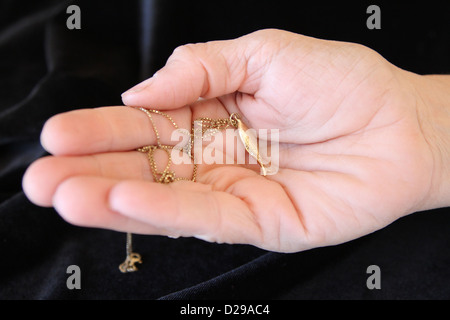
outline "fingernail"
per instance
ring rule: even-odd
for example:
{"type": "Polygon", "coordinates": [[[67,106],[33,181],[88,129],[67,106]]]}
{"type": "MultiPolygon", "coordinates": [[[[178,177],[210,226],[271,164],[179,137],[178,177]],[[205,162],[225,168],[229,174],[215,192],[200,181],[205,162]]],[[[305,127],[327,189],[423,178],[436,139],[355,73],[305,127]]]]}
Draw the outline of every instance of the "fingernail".
{"type": "Polygon", "coordinates": [[[122,96],[130,94],[134,94],[142,91],[148,87],[154,79],[156,75],[156,74],[151,77],[152,78],[147,79],[133,87],[123,93],[122,92],[122,96]]]}
{"type": "Polygon", "coordinates": [[[122,96],[130,94],[137,93],[143,90],[148,86],[142,82],[141,84],[139,84],[122,93],[122,96]]]}

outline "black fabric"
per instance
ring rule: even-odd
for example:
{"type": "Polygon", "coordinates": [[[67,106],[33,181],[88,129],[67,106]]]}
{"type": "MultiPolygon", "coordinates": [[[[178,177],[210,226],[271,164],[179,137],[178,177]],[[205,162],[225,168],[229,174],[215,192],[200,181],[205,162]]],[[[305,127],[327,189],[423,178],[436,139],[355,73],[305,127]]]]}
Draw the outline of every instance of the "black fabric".
{"type": "Polygon", "coordinates": [[[120,94],[159,69],[176,46],[187,43],[232,38],[263,28],[274,27],[320,38],[357,42],[373,48],[399,67],[422,74],[450,72],[450,29],[448,15],[450,4],[379,3],[382,11],[382,30],[367,30],[366,25],[368,0],[346,5],[337,1],[330,4],[319,1],[127,1],[64,1],[56,0],[24,1],[2,0],[0,7],[0,299],[338,299],[450,299],[450,211],[445,208],[410,215],[377,232],[344,244],[292,254],[273,253],[244,245],[213,244],[194,239],[172,239],[154,236],[134,236],[134,248],[143,255],[144,262],[138,273],[122,274],[117,270],[125,255],[125,235],[117,232],[76,227],[64,222],[53,209],[36,207],[27,200],[21,189],[21,180],[26,167],[34,160],[46,154],[39,144],[39,135],[44,121],[54,114],[73,109],[109,105],[121,105],[120,94]],[[68,30],[66,26],[66,7],[75,3],[81,8],[81,30],[68,30]],[[378,265],[381,270],[381,290],[369,290],[366,285],[368,265],[378,265]],[[81,290],[68,290],[66,268],[77,264],[81,270],[81,290]]]}

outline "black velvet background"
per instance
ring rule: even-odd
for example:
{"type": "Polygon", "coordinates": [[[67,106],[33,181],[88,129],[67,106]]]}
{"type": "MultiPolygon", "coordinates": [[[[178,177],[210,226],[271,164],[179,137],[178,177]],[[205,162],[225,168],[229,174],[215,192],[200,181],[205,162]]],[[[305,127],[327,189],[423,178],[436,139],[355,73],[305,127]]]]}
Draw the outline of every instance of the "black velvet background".
{"type": "Polygon", "coordinates": [[[4,0],[0,3],[0,299],[450,299],[450,215],[449,207],[410,215],[371,235],[337,246],[316,249],[294,254],[271,253],[250,246],[209,244],[195,239],[171,239],[153,236],[134,236],[134,248],[143,255],[144,263],[137,273],[121,274],[117,268],[125,256],[125,234],[110,231],[75,227],[62,220],[53,209],[35,207],[26,199],[21,189],[21,180],[26,167],[35,159],[45,154],[39,143],[39,135],[44,121],[54,114],[71,109],[121,104],[120,94],[160,68],[175,47],[184,43],[233,38],[262,28],[275,27],[320,38],[358,42],[373,48],[399,67],[422,74],[450,72],[450,3],[444,4],[400,2],[393,3],[358,1],[354,4],[335,1],[331,4],[320,1],[124,1],[28,1],[4,0]],[[382,30],[366,29],[366,9],[371,3],[381,6],[382,30]],[[81,30],[67,30],[66,25],[66,7],[73,3],[81,8],[81,30]],[[366,268],[373,263],[381,268],[381,290],[369,290],[366,286],[366,268]],[[67,267],[73,263],[81,268],[81,290],[67,290],[67,267]]]}

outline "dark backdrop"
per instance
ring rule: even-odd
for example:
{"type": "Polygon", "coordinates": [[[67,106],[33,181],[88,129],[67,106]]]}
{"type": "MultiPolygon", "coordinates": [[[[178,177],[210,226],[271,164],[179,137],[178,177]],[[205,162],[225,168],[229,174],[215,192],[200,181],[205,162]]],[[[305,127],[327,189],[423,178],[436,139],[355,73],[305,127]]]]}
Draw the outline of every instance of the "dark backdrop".
{"type": "Polygon", "coordinates": [[[117,268],[125,256],[125,235],[112,231],[80,228],[65,223],[53,209],[35,207],[26,199],[21,189],[21,179],[26,168],[34,159],[46,155],[39,143],[39,134],[45,120],[54,114],[71,109],[121,104],[120,94],[160,68],[176,46],[187,43],[232,38],[263,28],[279,28],[319,38],[357,42],[371,47],[397,66],[421,74],[450,72],[450,2],[406,2],[358,1],[352,2],[336,1],[329,4],[322,1],[247,1],[243,0],[215,1],[68,1],[52,0],[30,1],[4,0],[0,3],[0,299],[318,299],[450,299],[450,232],[450,215],[448,207],[410,215],[375,233],[338,246],[320,248],[294,254],[271,253],[250,246],[209,244],[195,239],[172,239],[154,236],[134,236],[134,248],[143,255],[144,263],[137,273],[121,274],[117,268]],[[66,25],[66,7],[75,3],[81,8],[81,30],[67,30],[66,25]],[[82,290],[67,290],[67,267],[73,263],[81,268],[82,290]],[[366,26],[367,8],[372,3],[381,7],[381,30],[368,30],[366,26]],[[369,290],[366,286],[368,265],[378,265],[381,269],[381,290],[369,290]]]}

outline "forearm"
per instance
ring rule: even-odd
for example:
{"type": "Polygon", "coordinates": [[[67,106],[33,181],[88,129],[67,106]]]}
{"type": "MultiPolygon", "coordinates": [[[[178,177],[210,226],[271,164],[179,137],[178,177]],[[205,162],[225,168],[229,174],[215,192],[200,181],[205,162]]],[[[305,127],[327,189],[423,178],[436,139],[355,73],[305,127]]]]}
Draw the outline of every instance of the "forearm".
{"type": "Polygon", "coordinates": [[[434,156],[434,170],[432,174],[432,184],[430,190],[430,201],[426,209],[450,206],[450,75],[428,75],[416,77],[416,90],[418,98],[417,103],[419,121],[424,135],[431,149],[434,156]]]}

